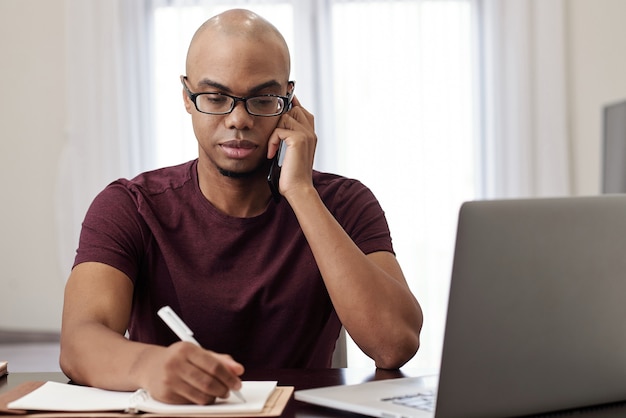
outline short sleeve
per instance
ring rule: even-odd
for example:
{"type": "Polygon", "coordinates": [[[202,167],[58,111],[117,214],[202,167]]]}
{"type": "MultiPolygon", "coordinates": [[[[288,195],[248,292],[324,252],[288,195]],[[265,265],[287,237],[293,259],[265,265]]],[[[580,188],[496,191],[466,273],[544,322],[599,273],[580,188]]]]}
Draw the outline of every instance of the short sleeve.
{"type": "Polygon", "coordinates": [[[389,227],[383,209],[370,189],[357,180],[349,179],[343,179],[337,187],[331,188],[332,192],[327,197],[328,201],[327,205],[337,220],[359,248],[366,254],[378,251],[386,251],[394,253],[389,227]]]}
{"type": "Polygon", "coordinates": [[[123,272],[134,281],[138,273],[140,264],[143,257],[149,232],[137,209],[137,204],[133,194],[119,181],[109,185],[94,199],[87,212],[83,223],[74,266],[86,262],[100,262],[114,267],[123,272]]]}

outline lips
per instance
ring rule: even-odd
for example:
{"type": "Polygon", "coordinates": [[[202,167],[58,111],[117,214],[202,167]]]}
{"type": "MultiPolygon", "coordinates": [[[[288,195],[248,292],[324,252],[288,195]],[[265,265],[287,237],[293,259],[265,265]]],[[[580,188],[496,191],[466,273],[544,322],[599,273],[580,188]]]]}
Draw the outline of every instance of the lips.
{"type": "Polygon", "coordinates": [[[250,141],[246,140],[231,140],[220,144],[221,148],[227,157],[235,159],[242,159],[247,157],[255,151],[258,147],[258,145],[250,141]]]}

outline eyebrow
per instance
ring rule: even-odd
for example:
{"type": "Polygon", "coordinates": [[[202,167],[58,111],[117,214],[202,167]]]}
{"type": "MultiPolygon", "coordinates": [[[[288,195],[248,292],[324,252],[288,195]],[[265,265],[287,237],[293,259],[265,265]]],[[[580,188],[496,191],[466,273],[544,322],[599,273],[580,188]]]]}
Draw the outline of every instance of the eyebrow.
{"type": "MultiPolygon", "coordinates": [[[[201,87],[211,87],[228,93],[232,93],[232,90],[226,86],[218,82],[206,78],[199,81],[198,86],[201,87]]],[[[254,94],[265,89],[273,87],[281,87],[280,83],[275,80],[269,80],[252,88],[247,94],[254,94]]]]}

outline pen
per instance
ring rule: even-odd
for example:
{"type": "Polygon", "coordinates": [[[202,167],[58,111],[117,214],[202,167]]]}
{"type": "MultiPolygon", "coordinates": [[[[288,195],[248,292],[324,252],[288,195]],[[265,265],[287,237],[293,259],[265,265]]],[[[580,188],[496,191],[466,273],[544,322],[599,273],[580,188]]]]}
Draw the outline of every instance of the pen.
{"type": "MultiPolygon", "coordinates": [[[[182,341],[190,342],[198,346],[200,346],[197,340],[193,337],[193,333],[177,314],[168,306],[163,306],[158,312],[159,316],[178,337],[182,341]]],[[[246,401],[242,394],[239,391],[233,390],[234,395],[238,397],[244,404],[246,401]]]]}

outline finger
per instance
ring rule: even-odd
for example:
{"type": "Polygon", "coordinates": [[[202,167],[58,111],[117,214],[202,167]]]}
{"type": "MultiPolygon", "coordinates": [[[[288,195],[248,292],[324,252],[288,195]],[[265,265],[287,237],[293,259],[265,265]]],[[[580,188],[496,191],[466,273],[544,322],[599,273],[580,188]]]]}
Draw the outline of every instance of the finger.
{"type": "Polygon", "coordinates": [[[168,403],[184,403],[207,404],[214,402],[217,397],[227,398],[229,394],[229,388],[213,376],[207,373],[191,363],[187,363],[179,368],[179,379],[174,383],[167,385],[169,391],[159,395],[158,399],[168,403]]]}
{"type": "Polygon", "coordinates": [[[288,119],[291,117],[287,114],[283,114],[278,122],[275,129],[271,134],[268,140],[267,158],[270,159],[274,158],[277,152],[279,147],[282,140],[286,139],[292,133],[292,129],[289,128],[288,119]]]}
{"type": "Polygon", "coordinates": [[[215,394],[219,392],[213,392],[215,389],[208,386],[205,388],[199,388],[191,384],[185,382],[184,384],[180,386],[177,393],[173,394],[170,401],[165,401],[169,403],[184,404],[192,403],[200,405],[208,405],[214,403],[217,397],[225,397],[229,394],[227,390],[224,395],[215,394]]]}
{"type": "MultiPolygon", "coordinates": [[[[214,402],[219,393],[226,391],[226,388],[217,389],[211,388],[208,381],[203,382],[206,374],[201,371],[198,367],[191,363],[185,354],[179,359],[183,361],[168,361],[164,364],[165,370],[153,379],[154,385],[149,389],[152,396],[156,399],[163,402],[175,404],[186,404],[190,403],[201,404],[208,404],[214,402]]],[[[185,353],[183,349],[179,349],[179,352],[185,353]]]]}
{"type": "Polygon", "coordinates": [[[301,104],[297,96],[295,95],[294,94],[292,101],[292,106],[295,107],[301,107],[301,104]]]}
{"type": "Polygon", "coordinates": [[[202,381],[200,383],[201,387],[205,387],[208,383],[208,387],[213,389],[218,392],[210,392],[222,396],[226,395],[229,390],[237,390],[241,388],[241,382],[239,375],[243,373],[243,366],[233,360],[230,356],[214,353],[210,351],[205,350],[193,356],[190,356],[190,361],[205,375],[209,376],[208,382],[203,376],[199,376],[202,381]]]}
{"type": "Polygon", "coordinates": [[[278,150],[280,143],[281,139],[280,136],[277,131],[278,127],[272,132],[268,140],[267,158],[270,159],[274,158],[278,150]]]}
{"type": "Polygon", "coordinates": [[[244,371],[244,366],[233,359],[230,355],[213,353],[218,360],[220,364],[218,364],[215,374],[219,379],[221,383],[231,390],[240,390],[242,386],[240,377],[244,371]]]}
{"type": "Polygon", "coordinates": [[[302,106],[298,98],[294,96],[293,101],[292,100],[293,105],[292,110],[288,112],[290,116],[300,123],[305,124],[312,130],[314,129],[314,116],[303,107],[302,106]]]}
{"type": "Polygon", "coordinates": [[[222,362],[229,358],[224,356],[220,357],[211,352],[190,343],[178,342],[169,347],[173,354],[164,365],[166,369],[165,376],[169,376],[163,383],[162,387],[169,387],[165,394],[161,394],[161,398],[166,398],[173,402],[180,403],[181,399],[198,404],[213,402],[215,397],[227,397],[231,388],[239,388],[241,384],[238,376],[222,362]]]}
{"type": "Polygon", "coordinates": [[[190,388],[188,393],[193,397],[194,402],[204,402],[212,397],[228,398],[231,389],[215,376],[207,373],[197,368],[196,370],[189,380],[190,388]]]}
{"type": "Polygon", "coordinates": [[[243,365],[240,363],[234,360],[230,355],[222,354],[216,354],[221,360],[224,365],[232,371],[235,375],[240,376],[244,373],[245,369],[243,365]]]}

